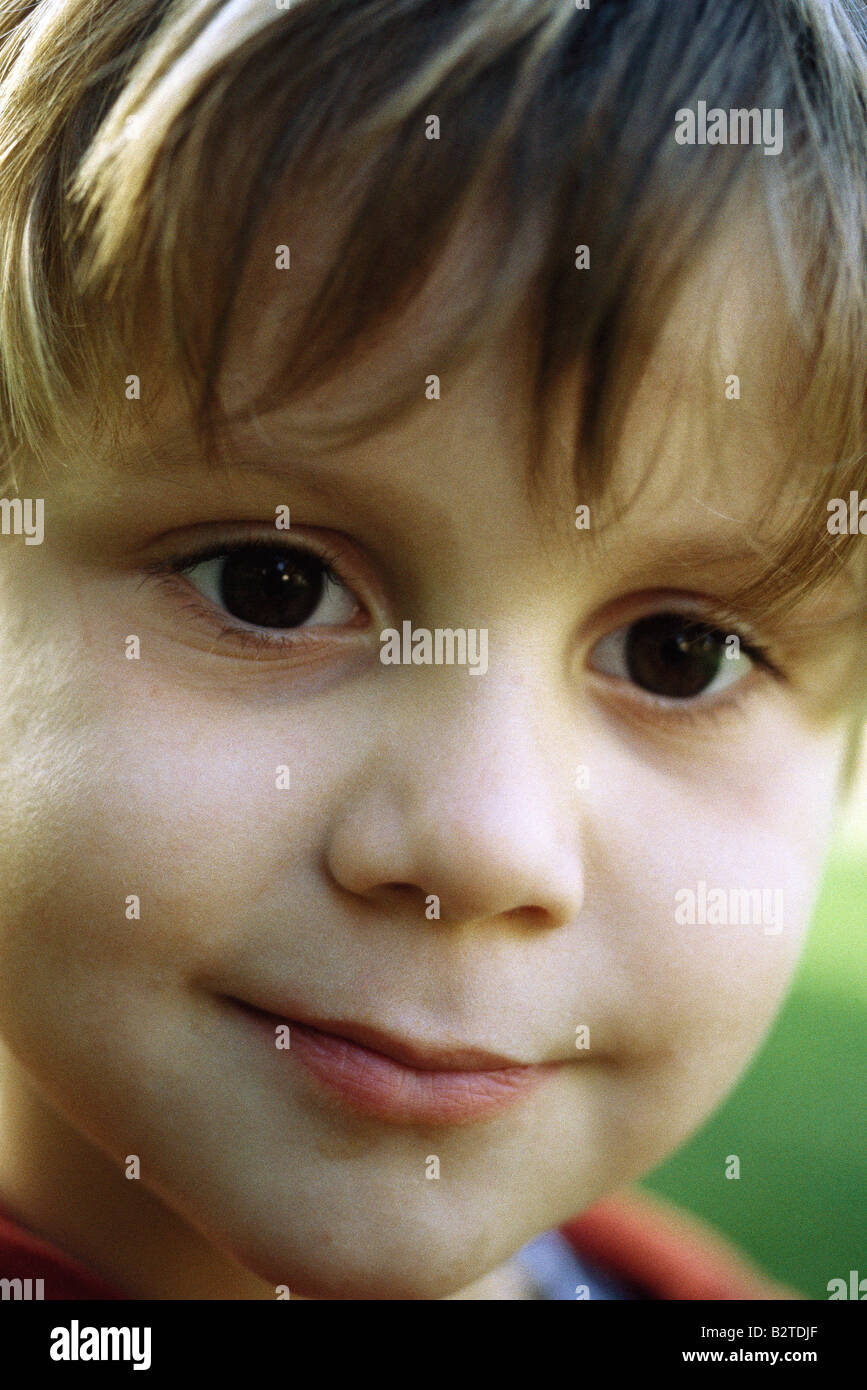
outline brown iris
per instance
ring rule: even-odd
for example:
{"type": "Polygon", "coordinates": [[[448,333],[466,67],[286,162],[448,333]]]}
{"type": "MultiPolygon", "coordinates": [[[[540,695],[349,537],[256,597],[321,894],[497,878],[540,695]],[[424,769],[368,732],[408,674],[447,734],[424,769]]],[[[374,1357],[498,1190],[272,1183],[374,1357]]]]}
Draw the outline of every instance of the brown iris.
{"type": "Polygon", "coordinates": [[[324,563],[317,556],[303,551],[274,547],[238,547],[226,556],[219,579],[220,600],[228,612],[237,619],[261,627],[292,628],[304,623],[315,611],[322,599],[326,580],[324,563]]]}
{"type": "Polygon", "coordinates": [[[671,698],[689,698],[702,693],[718,673],[722,657],[723,632],[675,613],[658,613],[631,624],[626,641],[626,662],[631,679],[652,693],[671,698]]]}

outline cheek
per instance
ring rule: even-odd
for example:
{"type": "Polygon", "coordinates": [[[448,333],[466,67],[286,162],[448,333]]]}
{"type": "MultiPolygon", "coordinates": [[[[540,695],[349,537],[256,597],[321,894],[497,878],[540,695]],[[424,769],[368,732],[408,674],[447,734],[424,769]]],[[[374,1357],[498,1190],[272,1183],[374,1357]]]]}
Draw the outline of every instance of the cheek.
{"type": "Polygon", "coordinates": [[[49,705],[51,716],[19,706],[14,722],[14,793],[0,808],[0,882],[13,885],[0,902],[0,1033],[11,1051],[70,1123],[119,1161],[130,1151],[141,1155],[156,1188],[208,1192],[222,1179],[234,1195],[241,1183],[248,1140],[237,1098],[272,1120],[280,1105],[196,983],[235,948],[276,903],[295,903],[314,868],[323,819],[318,731],[284,717],[243,716],[152,687],[131,699],[123,665],[119,677],[89,680],[75,689],[59,678],[49,705]],[[189,1134],[201,1134],[201,1153],[212,1154],[215,1179],[189,1151],[189,1134]],[[280,763],[291,766],[290,789],[277,789],[275,771],[280,763]],[[237,1152],[224,1136],[238,1130],[237,1152]],[[237,1089],[225,1085],[226,1074],[238,1077],[237,1089]]]}
{"type": "Polygon", "coordinates": [[[54,1037],[65,1045],[101,1011],[130,1016],[150,995],[178,990],[255,919],[259,902],[290,895],[315,856],[323,819],[318,733],[294,720],[256,717],[180,693],[159,691],[136,670],[137,686],[131,687],[128,663],[107,664],[76,686],[65,673],[83,670],[65,661],[53,673],[40,669],[38,709],[19,689],[19,703],[6,703],[0,735],[7,753],[0,818],[0,869],[0,993],[3,1032],[35,1046],[54,1037]],[[290,766],[289,788],[277,787],[278,765],[290,766]]]}
{"type": "Polygon", "coordinates": [[[629,798],[600,807],[588,854],[589,894],[597,887],[603,938],[617,943],[620,1017],[638,1068],[623,1084],[636,1090],[624,1099],[653,1128],[652,1112],[667,1116],[671,1148],[730,1088],[767,1032],[794,972],[817,895],[832,819],[842,740],[815,736],[793,726],[779,729],[774,744],[727,766],[721,758],[707,775],[659,776],[656,771],[633,763],[620,785],[629,787],[629,798]]]}

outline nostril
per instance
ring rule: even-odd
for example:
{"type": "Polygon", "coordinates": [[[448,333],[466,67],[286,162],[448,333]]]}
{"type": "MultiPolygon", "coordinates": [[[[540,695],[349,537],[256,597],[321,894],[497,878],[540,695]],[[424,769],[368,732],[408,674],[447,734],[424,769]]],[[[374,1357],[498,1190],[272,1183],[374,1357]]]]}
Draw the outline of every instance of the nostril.
{"type": "Polygon", "coordinates": [[[535,927],[547,927],[551,921],[551,914],[545,909],[534,906],[527,906],[511,909],[504,913],[504,917],[518,919],[521,925],[535,927]]]}

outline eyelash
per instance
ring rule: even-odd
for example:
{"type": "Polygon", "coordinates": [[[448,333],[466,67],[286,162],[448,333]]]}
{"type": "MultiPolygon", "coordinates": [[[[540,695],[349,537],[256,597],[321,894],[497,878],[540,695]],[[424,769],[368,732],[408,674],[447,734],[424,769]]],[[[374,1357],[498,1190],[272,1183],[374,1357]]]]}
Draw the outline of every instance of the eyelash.
{"type": "MultiPolygon", "coordinates": [[[[756,689],[756,682],[748,675],[716,697],[677,700],[656,695],[635,685],[622,698],[646,717],[662,722],[669,728],[693,727],[700,732],[710,732],[718,726],[726,726],[743,714],[756,689]]],[[[758,638],[744,619],[722,605],[709,602],[701,613],[679,608],[676,600],[669,598],[657,606],[633,617],[631,623],[662,608],[683,612],[685,617],[721,633],[737,637],[740,649],[760,671],[780,684],[788,684],[788,677],[771,652],[758,638]]]]}
{"type": "MultiPolygon", "coordinates": [[[[642,703],[646,710],[661,714],[672,723],[679,720],[707,725],[739,711],[750,692],[742,687],[754,685],[748,678],[734,684],[721,698],[706,700],[701,698],[678,700],[656,696],[636,686],[628,698],[642,703]]],[[[182,607],[208,626],[218,639],[261,652],[273,653],[276,648],[296,648],[304,642],[321,642],[319,627],[291,629],[291,638],[281,638],[241,626],[225,624],[190,585],[189,593],[182,607]]],[[[152,582],[167,589],[176,602],[178,598],[177,577],[195,566],[226,555],[239,548],[260,548],[267,551],[277,548],[272,538],[253,535],[215,542],[194,552],[177,552],[146,564],[144,583],[152,582]]],[[[685,616],[725,634],[736,636],[742,652],[759,668],[779,682],[785,682],[787,678],[767,647],[751,631],[743,618],[720,606],[709,605],[700,613],[683,612],[685,616]]],[[[314,556],[321,564],[324,577],[331,583],[353,590],[339,569],[344,554],[339,550],[321,550],[308,541],[303,543],[292,541],[292,548],[314,556]]],[[[676,612],[676,601],[668,598],[666,605],[676,612]]]]}
{"type": "MultiPolygon", "coordinates": [[[[229,641],[246,648],[273,653],[278,647],[296,647],[304,642],[321,641],[317,628],[295,628],[290,638],[281,638],[238,625],[226,625],[193,587],[189,585],[189,593],[181,607],[207,625],[220,641],[229,641]]],[[[152,582],[169,593],[174,599],[178,599],[177,576],[211,559],[221,558],[237,549],[260,548],[267,551],[279,548],[270,537],[252,535],[241,539],[221,540],[194,552],[177,552],[145,565],[144,583],[152,582]]],[[[292,541],[292,548],[314,557],[321,563],[323,575],[328,582],[352,589],[337,567],[342,559],[342,552],[320,550],[309,542],[303,543],[292,541]]]]}

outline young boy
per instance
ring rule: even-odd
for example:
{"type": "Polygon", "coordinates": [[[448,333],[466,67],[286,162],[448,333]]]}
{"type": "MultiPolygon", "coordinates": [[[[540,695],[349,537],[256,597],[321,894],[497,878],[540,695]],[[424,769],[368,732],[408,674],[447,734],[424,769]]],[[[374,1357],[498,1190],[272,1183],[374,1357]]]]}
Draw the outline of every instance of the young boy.
{"type": "Polygon", "coordinates": [[[782,1293],[676,1214],[616,1193],[671,1153],[728,1093],[767,1033],[797,963],[863,716],[865,219],[867,66],[854,4],[841,0],[480,0],[286,0],[45,0],[5,9],[0,87],[0,371],[5,491],[0,556],[0,1034],[2,1038],[1,1277],[45,1278],[44,1297],[163,1299],[720,1298],[782,1293]]]}

